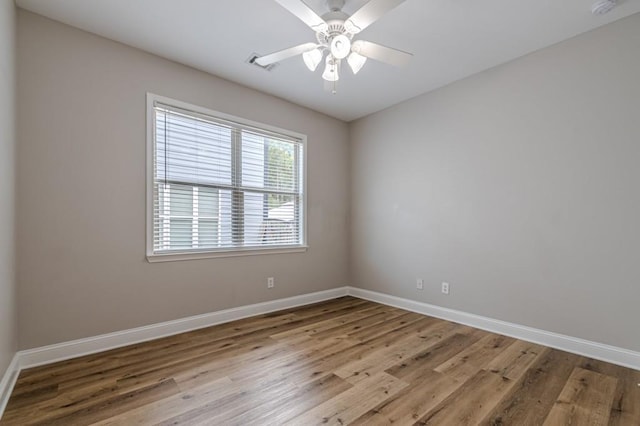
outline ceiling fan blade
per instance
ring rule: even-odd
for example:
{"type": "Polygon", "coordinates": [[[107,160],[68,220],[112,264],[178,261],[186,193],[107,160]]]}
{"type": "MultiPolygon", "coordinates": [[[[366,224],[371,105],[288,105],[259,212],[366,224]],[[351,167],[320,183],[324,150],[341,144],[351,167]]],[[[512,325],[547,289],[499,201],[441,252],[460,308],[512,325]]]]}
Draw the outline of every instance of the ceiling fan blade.
{"type": "Polygon", "coordinates": [[[372,59],[392,65],[402,67],[408,64],[413,55],[409,53],[370,42],[361,40],[356,40],[352,46],[352,50],[357,53],[368,58],[372,59]]]}
{"type": "Polygon", "coordinates": [[[316,32],[326,32],[328,27],[327,23],[307,5],[301,0],[274,0],[279,4],[301,20],[313,30],[316,32]]]}
{"type": "Polygon", "coordinates": [[[345,27],[347,31],[353,34],[356,34],[363,30],[394,8],[406,0],[371,0],[354,13],[345,23],[345,27]]]}
{"type": "Polygon", "coordinates": [[[254,62],[263,67],[289,58],[294,56],[299,55],[312,50],[316,48],[317,44],[311,42],[289,48],[256,58],[254,62]]]}

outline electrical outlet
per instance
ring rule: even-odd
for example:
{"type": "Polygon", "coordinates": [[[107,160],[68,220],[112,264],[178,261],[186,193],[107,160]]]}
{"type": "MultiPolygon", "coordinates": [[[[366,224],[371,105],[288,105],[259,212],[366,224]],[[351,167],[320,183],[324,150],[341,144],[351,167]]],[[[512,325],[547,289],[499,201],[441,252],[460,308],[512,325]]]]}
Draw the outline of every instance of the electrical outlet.
{"type": "Polygon", "coordinates": [[[275,283],[274,282],[274,277],[268,277],[267,280],[267,287],[270,288],[274,288],[275,283]]]}
{"type": "Polygon", "coordinates": [[[441,290],[443,294],[449,295],[449,283],[445,282],[442,282],[441,290]]]}
{"type": "Polygon", "coordinates": [[[419,290],[423,290],[424,286],[424,282],[423,279],[417,279],[416,282],[416,288],[419,290]]]}

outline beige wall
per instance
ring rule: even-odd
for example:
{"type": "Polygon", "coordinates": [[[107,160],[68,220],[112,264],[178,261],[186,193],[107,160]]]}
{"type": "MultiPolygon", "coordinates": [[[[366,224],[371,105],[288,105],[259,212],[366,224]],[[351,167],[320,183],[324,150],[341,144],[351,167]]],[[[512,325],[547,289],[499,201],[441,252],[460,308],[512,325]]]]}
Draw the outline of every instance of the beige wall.
{"type": "Polygon", "coordinates": [[[15,33],[15,7],[13,1],[0,1],[0,377],[1,379],[16,350],[16,329],[14,255],[14,155],[16,138],[15,133],[15,33]]]}
{"type": "MultiPolygon", "coordinates": [[[[640,82],[640,14],[628,18],[347,125],[318,113],[20,10],[18,30],[18,259],[20,348],[29,348],[202,313],[351,284],[396,295],[640,351],[640,333],[636,326],[640,271],[640,190],[640,82]],[[145,262],[145,94],[149,91],[309,135],[309,252],[304,253],[152,264],[145,262]],[[441,281],[452,283],[449,297],[438,293],[441,281]],[[276,289],[266,290],[265,277],[276,276],[276,289]],[[415,278],[425,278],[425,291],[415,290],[415,278]]],[[[0,262],[6,262],[1,299],[7,304],[0,328],[0,368],[12,353],[11,272],[12,244],[6,244],[0,262]]],[[[1,231],[11,241],[12,187],[2,187],[1,231]]],[[[11,175],[12,142],[3,135],[0,172],[11,175]]],[[[12,104],[3,98],[0,107],[10,109],[2,118],[12,117],[12,104]]],[[[11,91],[11,76],[0,81],[11,91]]],[[[3,46],[3,59],[12,50],[3,46]]]]}
{"type": "Polygon", "coordinates": [[[348,125],[307,109],[117,43],[60,24],[21,10],[18,22],[18,133],[20,142],[18,150],[18,257],[20,348],[29,348],[253,303],[318,291],[348,284],[347,248],[348,194],[348,125]],[[308,135],[309,252],[299,254],[271,255],[149,264],[145,259],[145,95],[147,91],[308,135]],[[276,289],[266,290],[266,277],[276,277],[276,289]]]}
{"type": "Polygon", "coordinates": [[[414,99],[353,123],[351,130],[351,245],[352,285],[640,351],[639,307],[640,295],[640,59],[640,13],[620,21],[414,99]],[[439,293],[442,280],[452,284],[449,297],[439,293]],[[425,291],[415,290],[417,277],[425,278],[425,291]]]}

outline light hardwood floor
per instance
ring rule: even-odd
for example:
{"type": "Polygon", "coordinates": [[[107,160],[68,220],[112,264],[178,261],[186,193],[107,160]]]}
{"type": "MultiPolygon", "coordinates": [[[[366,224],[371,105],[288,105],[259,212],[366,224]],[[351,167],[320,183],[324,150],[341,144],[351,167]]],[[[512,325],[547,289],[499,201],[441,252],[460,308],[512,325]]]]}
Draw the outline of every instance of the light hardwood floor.
{"type": "Polygon", "coordinates": [[[21,373],[0,425],[48,424],[53,425],[115,424],[296,425],[331,424],[375,425],[379,424],[410,425],[640,425],[640,372],[503,336],[350,297],[344,298],[238,321],[29,370],[21,373]]]}

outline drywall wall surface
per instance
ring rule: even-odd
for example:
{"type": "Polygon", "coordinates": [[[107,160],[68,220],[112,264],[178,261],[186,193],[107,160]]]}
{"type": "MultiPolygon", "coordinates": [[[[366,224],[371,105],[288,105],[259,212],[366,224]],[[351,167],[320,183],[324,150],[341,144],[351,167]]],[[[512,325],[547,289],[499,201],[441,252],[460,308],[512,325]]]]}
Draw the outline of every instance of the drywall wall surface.
{"type": "Polygon", "coordinates": [[[20,348],[29,348],[270,300],[329,289],[347,284],[348,160],[348,126],[343,122],[210,75],[20,10],[18,14],[18,137],[18,260],[20,348]],[[307,135],[308,169],[308,252],[302,253],[237,257],[148,264],[145,258],[145,157],[146,93],[150,92],[307,135]],[[267,290],[266,277],[275,277],[275,289],[267,290]]]}
{"type": "Polygon", "coordinates": [[[637,14],[354,122],[350,127],[351,201],[351,282],[355,286],[499,319],[640,351],[639,304],[640,294],[640,18],[637,14]],[[448,297],[440,292],[442,281],[451,284],[448,297]],[[424,291],[416,290],[416,278],[425,279],[424,291]]]}
{"type": "Polygon", "coordinates": [[[15,33],[16,12],[13,1],[2,1],[0,5],[0,379],[17,350],[16,330],[15,263],[14,214],[15,210],[15,196],[14,192],[15,184],[15,145],[16,141],[15,120],[15,58],[16,54],[15,33]]]}

